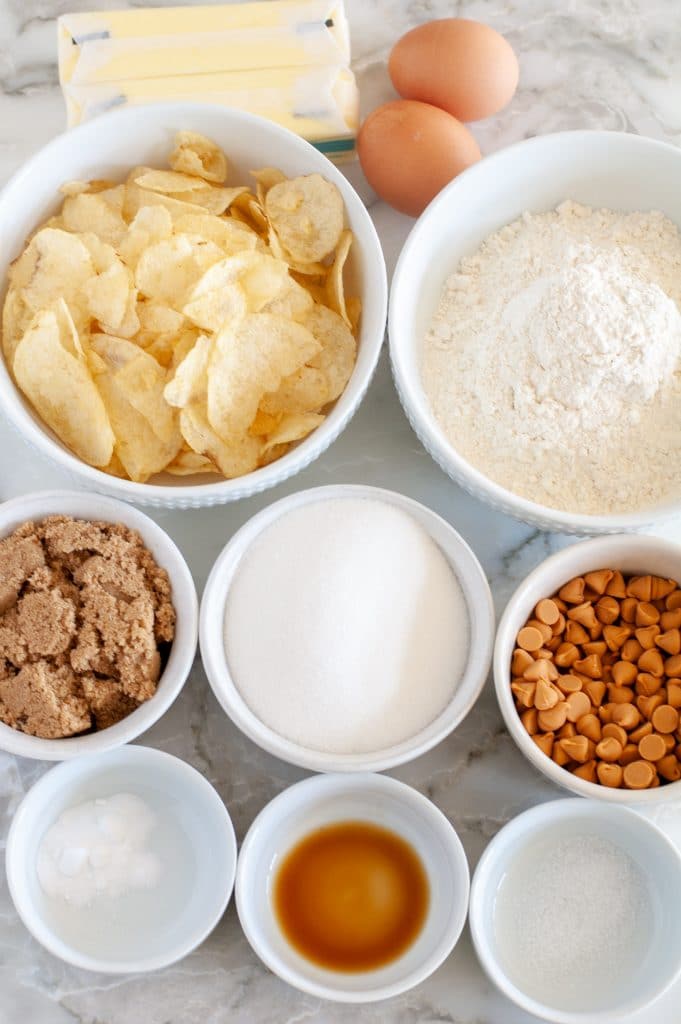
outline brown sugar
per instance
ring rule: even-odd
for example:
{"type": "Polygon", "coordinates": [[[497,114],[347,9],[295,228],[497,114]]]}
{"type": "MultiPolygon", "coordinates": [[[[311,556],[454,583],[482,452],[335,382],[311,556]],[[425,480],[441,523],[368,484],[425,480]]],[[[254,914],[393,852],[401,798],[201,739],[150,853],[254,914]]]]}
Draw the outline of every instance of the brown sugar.
{"type": "Polygon", "coordinates": [[[0,543],[0,720],[17,729],[44,738],[64,737],[113,725],[154,694],[167,648],[174,636],[175,617],[168,574],[159,567],[137,533],[122,525],[52,516],[40,522],[27,522],[0,543]]]}

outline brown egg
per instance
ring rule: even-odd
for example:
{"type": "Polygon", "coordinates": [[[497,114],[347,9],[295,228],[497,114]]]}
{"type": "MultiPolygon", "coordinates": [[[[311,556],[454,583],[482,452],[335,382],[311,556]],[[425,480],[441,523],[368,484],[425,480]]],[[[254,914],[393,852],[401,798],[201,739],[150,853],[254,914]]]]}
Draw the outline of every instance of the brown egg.
{"type": "Polygon", "coordinates": [[[464,19],[449,18],[431,21],[415,28],[404,35],[392,49],[389,60],[389,72],[395,89],[404,98],[426,102],[442,108],[462,121],[473,121],[493,115],[509,103],[517,87],[519,71],[516,55],[505,38],[487,25],[464,19]]]}
{"type": "Polygon", "coordinates": [[[417,217],[439,191],[460,172],[480,159],[480,150],[473,136],[459,121],[439,108],[417,101],[397,100],[381,105],[369,115],[361,127],[357,142],[358,155],[367,180],[380,197],[396,209],[411,216],[417,217]]]}

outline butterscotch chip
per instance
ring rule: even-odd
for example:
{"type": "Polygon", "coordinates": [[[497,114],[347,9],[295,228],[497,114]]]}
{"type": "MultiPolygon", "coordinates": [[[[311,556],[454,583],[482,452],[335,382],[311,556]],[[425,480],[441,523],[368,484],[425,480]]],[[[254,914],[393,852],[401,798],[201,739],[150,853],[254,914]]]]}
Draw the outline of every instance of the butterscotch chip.
{"type": "Polygon", "coordinates": [[[678,710],[667,704],[662,704],[655,709],[651,715],[651,719],[653,727],[657,732],[663,734],[672,733],[678,728],[679,722],[679,714],[678,710]]]}
{"type": "Polygon", "coordinates": [[[622,748],[626,745],[628,738],[626,731],[621,726],[614,723],[608,723],[602,727],[602,734],[603,738],[614,738],[622,748]]]}
{"type": "Polygon", "coordinates": [[[589,712],[591,708],[591,703],[587,694],[581,691],[571,693],[566,697],[567,711],[567,717],[569,721],[576,722],[589,712]]]}
{"type": "Polygon", "coordinates": [[[532,739],[539,748],[541,750],[549,757],[552,755],[554,742],[554,735],[551,731],[547,733],[533,735],[532,739]]]}
{"type": "Polygon", "coordinates": [[[655,639],[655,645],[671,655],[678,655],[681,651],[681,630],[678,628],[672,628],[659,635],[655,639]]]}
{"type": "Polygon", "coordinates": [[[681,589],[675,589],[665,600],[665,608],[670,611],[681,609],[681,589]]]}
{"type": "Polygon", "coordinates": [[[661,776],[670,782],[678,781],[681,777],[681,766],[677,758],[672,754],[668,754],[656,763],[657,770],[661,776]]]}
{"type": "Polygon", "coordinates": [[[652,576],[647,575],[638,577],[631,577],[627,584],[627,595],[642,601],[650,602],[652,594],[652,576]]]}
{"type": "Polygon", "coordinates": [[[638,747],[635,743],[629,742],[624,747],[621,755],[619,759],[619,764],[624,766],[640,758],[638,747]]]}
{"type": "Polygon", "coordinates": [[[562,696],[559,690],[543,679],[539,679],[536,684],[534,699],[534,705],[538,711],[546,711],[553,707],[558,703],[562,696]]]}
{"type": "Polygon", "coordinates": [[[606,569],[601,569],[585,574],[584,579],[587,586],[600,595],[604,594],[608,585],[613,578],[614,574],[612,570],[606,569]]]}
{"type": "Polygon", "coordinates": [[[627,788],[634,789],[643,789],[648,788],[652,784],[655,773],[653,768],[649,761],[641,760],[636,760],[626,765],[623,770],[623,776],[624,784],[627,788]]]}
{"type": "Polygon", "coordinates": [[[594,783],[596,782],[597,764],[595,760],[590,760],[584,764],[578,765],[572,769],[572,774],[589,782],[594,783]]]}
{"type": "Polygon", "coordinates": [[[616,704],[612,706],[611,721],[621,726],[626,730],[632,729],[636,727],[640,720],[640,714],[636,707],[632,704],[628,703],[616,704]]]}
{"type": "Polygon", "coordinates": [[[596,769],[599,782],[603,785],[612,788],[618,788],[622,786],[623,778],[623,770],[621,766],[617,764],[602,761],[597,764],[596,769]]]}
{"type": "Polygon", "coordinates": [[[517,636],[517,643],[520,648],[527,651],[535,651],[542,647],[543,641],[542,635],[536,627],[528,626],[524,626],[519,632],[517,636]]]}
{"type": "Polygon", "coordinates": [[[638,750],[641,757],[646,760],[653,762],[661,760],[667,752],[666,745],[661,735],[655,733],[651,733],[641,739],[638,745],[638,750]]]}
{"type": "Polygon", "coordinates": [[[547,625],[551,626],[559,620],[560,612],[553,600],[549,599],[541,599],[535,607],[535,616],[541,622],[547,625]]]}

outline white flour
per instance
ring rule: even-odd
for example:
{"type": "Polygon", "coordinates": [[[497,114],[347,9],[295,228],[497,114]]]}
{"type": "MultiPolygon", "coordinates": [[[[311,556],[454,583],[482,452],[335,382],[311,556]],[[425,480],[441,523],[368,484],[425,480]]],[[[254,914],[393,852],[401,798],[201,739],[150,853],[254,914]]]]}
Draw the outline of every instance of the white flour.
{"type": "Polygon", "coordinates": [[[434,412],[453,446],[483,473],[516,494],[559,509],[592,514],[628,511],[657,503],[681,491],[681,237],[675,225],[658,212],[625,214],[564,203],[554,212],[524,216],[487,239],[448,280],[424,346],[422,370],[424,386],[434,412]]]}

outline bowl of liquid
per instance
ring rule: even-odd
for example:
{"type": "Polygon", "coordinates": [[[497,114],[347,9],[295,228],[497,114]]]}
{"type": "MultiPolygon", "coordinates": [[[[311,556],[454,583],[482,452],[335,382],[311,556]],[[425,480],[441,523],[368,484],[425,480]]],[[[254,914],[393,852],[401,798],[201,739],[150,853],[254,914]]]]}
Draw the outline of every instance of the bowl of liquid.
{"type": "Polygon", "coordinates": [[[220,797],[207,780],[186,762],[159,750],[138,746],[125,746],[114,751],[67,761],[45,773],[26,795],[15,814],[7,839],[6,867],[9,890],[18,913],[30,933],[51,953],[76,967],[112,974],[152,971],[170,965],[194,950],[217,925],[231,897],[236,867],[236,841],[230,817],[220,797]]]}
{"type": "Polygon", "coordinates": [[[560,1024],[617,1024],[634,1012],[650,1006],[681,974],[681,921],[674,895],[681,890],[681,855],[665,834],[645,818],[625,807],[577,798],[568,798],[541,804],[512,819],[490,842],[476,868],[471,888],[469,921],[474,946],[486,974],[509,999],[539,1019],[560,1024]]]}
{"type": "Polygon", "coordinates": [[[286,790],[269,803],[254,821],[242,845],[238,863],[235,895],[240,922],[250,945],[266,966],[289,984],[318,998],[355,1003],[381,1000],[402,993],[424,980],[445,960],[459,939],[468,912],[469,870],[462,844],[449,821],[430,801],[405,784],[381,775],[365,773],[356,775],[330,774],[309,778],[286,790]]]}

